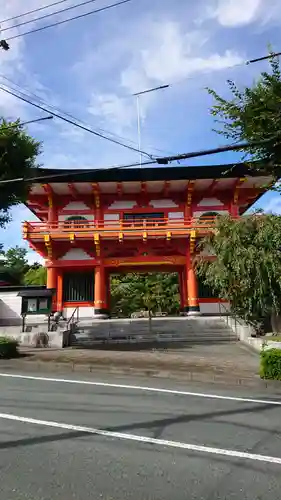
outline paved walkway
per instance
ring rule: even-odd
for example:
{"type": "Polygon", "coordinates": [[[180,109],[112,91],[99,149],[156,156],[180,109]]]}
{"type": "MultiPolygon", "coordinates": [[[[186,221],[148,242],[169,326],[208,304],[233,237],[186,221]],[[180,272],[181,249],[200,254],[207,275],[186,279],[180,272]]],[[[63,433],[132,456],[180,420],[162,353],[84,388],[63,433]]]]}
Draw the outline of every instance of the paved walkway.
{"type": "Polygon", "coordinates": [[[258,374],[259,368],[259,356],[238,342],[237,343],[203,344],[191,345],[182,349],[176,348],[164,350],[151,350],[135,351],[92,349],[21,349],[26,356],[17,360],[1,361],[0,366],[5,367],[32,369],[41,365],[41,369],[56,371],[58,368],[75,371],[80,370],[84,371],[101,370],[143,374],[167,377],[173,376],[197,380],[235,381],[238,385],[242,379],[248,383],[261,382],[258,374]]]}

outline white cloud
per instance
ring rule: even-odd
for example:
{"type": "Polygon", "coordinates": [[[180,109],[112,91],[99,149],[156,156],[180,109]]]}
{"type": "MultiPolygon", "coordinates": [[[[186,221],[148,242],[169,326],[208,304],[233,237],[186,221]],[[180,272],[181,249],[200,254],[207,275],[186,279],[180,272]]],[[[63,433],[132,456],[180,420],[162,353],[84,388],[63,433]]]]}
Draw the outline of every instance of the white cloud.
{"type": "Polygon", "coordinates": [[[104,121],[110,124],[117,133],[122,133],[123,128],[127,128],[131,127],[133,122],[136,121],[136,108],[132,104],[132,99],[121,98],[113,93],[103,94],[93,93],[91,96],[88,111],[91,114],[96,117],[103,117],[104,121]]]}
{"type": "Polygon", "coordinates": [[[34,251],[33,250],[29,250],[27,254],[27,256],[28,264],[31,265],[35,263],[38,263],[44,265],[45,261],[45,259],[40,255],[34,251]]]}
{"type": "Polygon", "coordinates": [[[248,25],[252,23],[257,23],[260,25],[264,25],[268,23],[274,23],[280,21],[280,16],[281,12],[280,5],[280,0],[213,0],[206,10],[206,18],[215,18],[222,27],[239,27],[244,25],[248,25]]]}
{"type": "MultiPolygon", "coordinates": [[[[208,50],[208,37],[203,30],[195,30],[185,31],[179,22],[164,20],[150,22],[146,20],[139,23],[138,27],[126,35],[126,52],[123,45],[116,42],[116,47],[120,47],[120,56],[116,50],[113,55],[117,60],[120,58],[119,72],[113,82],[116,89],[116,80],[119,87],[116,92],[110,92],[96,91],[92,93],[88,110],[95,117],[99,116],[102,121],[108,123],[115,131],[135,125],[136,117],[136,103],[134,98],[128,98],[131,94],[159,85],[172,83],[208,71],[218,71],[241,62],[242,58],[235,51],[226,50],[221,53],[208,50]]],[[[142,120],[146,116],[148,109],[157,98],[157,93],[142,95],[141,102],[142,120]]],[[[103,65],[104,58],[100,47],[99,54],[103,65]]],[[[90,57],[86,55],[87,65],[90,57]]],[[[108,46],[106,50],[108,54],[108,46]]]]}
{"type": "Polygon", "coordinates": [[[281,214],[281,195],[277,195],[275,196],[269,200],[269,202],[265,205],[264,210],[268,213],[281,214]]]}
{"type": "MultiPolygon", "coordinates": [[[[6,77],[44,98],[48,95],[48,101],[55,105],[54,98],[42,84],[34,73],[31,74],[29,70],[29,52],[28,37],[21,37],[8,41],[11,48],[7,51],[0,49],[0,85],[5,85],[12,88],[8,88],[18,93],[19,89],[11,82],[2,77],[6,77]]],[[[35,26],[42,26],[42,21],[35,21],[36,18],[54,11],[54,8],[45,10],[3,23],[3,20],[34,10],[43,4],[38,5],[38,0],[12,0],[2,0],[1,6],[1,39],[7,39],[21,33],[34,29],[35,26]],[[18,23],[29,20],[33,22],[24,26],[6,30],[7,27],[16,26],[18,23]]],[[[0,90],[0,114],[9,119],[14,119],[19,117],[25,119],[34,116],[35,111],[31,106],[8,94],[0,90]]],[[[62,19],[63,14],[56,16],[56,20],[62,19]]],[[[69,0],[71,5],[76,3],[75,0],[69,0]]],[[[48,24],[46,19],[44,24],[48,24]]]]}
{"type": "Polygon", "coordinates": [[[221,25],[230,27],[239,25],[248,24],[254,21],[258,13],[262,3],[262,0],[219,0],[217,3],[217,8],[213,12],[213,16],[217,18],[218,21],[221,25]]]}

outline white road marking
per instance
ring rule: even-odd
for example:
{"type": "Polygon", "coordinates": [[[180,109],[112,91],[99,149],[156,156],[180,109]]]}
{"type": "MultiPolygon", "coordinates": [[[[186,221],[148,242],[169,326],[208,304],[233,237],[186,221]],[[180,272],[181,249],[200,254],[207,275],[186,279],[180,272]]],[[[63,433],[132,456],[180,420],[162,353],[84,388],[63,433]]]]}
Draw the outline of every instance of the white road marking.
{"type": "Polygon", "coordinates": [[[220,395],[214,394],[185,391],[167,389],[151,387],[110,383],[80,380],[46,377],[24,375],[5,373],[0,373],[0,377],[43,381],[59,383],[77,384],[102,387],[109,387],[119,389],[132,390],[148,392],[152,392],[176,395],[197,397],[242,402],[247,402],[261,404],[265,404],[281,406],[281,401],[268,400],[238,397],[220,395]]]}
{"type": "Polygon", "coordinates": [[[149,444],[180,449],[184,449],[190,451],[227,456],[233,458],[245,459],[264,462],[281,465],[281,458],[231,450],[217,448],[174,441],[165,440],[149,437],[130,434],[110,431],[88,427],[68,424],[50,421],[40,420],[32,418],[23,417],[11,414],[0,413],[0,419],[15,421],[28,424],[32,424],[68,430],[79,431],[77,432],[93,434],[100,436],[122,440],[126,440],[149,444]]]}

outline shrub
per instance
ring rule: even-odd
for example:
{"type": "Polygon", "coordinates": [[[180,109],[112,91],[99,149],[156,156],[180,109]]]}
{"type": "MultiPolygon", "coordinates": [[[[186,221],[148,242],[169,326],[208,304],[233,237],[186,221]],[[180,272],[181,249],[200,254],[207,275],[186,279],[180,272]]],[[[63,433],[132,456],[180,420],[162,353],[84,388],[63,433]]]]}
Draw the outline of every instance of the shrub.
{"type": "Polygon", "coordinates": [[[273,349],[263,350],[261,353],[260,376],[265,379],[270,379],[281,380],[281,349],[271,348],[273,349]]]}
{"type": "Polygon", "coordinates": [[[17,357],[18,353],[18,342],[15,340],[10,338],[4,337],[0,337],[0,359],[10,358],[17,357]]]}

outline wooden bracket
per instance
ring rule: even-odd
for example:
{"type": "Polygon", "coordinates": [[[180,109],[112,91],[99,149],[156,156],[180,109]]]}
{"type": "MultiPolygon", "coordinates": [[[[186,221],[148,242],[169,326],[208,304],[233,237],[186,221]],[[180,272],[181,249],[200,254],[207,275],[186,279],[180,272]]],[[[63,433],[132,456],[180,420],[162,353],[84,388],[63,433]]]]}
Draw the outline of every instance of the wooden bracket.
{"type": "Polygon", "coordinates": [[[50,185],[48,184],[44,184],[40,185],[42,186],[47,195],[48,199],[48,206],[51,208],[53,208],[53,191],[50,185]]]}
{"type": "Polygon", "coordinates": [[[146,182],[141,182],[141,194],[145,196],[147,195],[147,186],[146,182]]]}
{"type": "Polygon", "coordinates": [[[208,193],[209,195],[213,195],[215,191],[219,184],[219,180],[215,179],[214,179],[211,184],[209,188],[208,189],[208,193]]]}
{"type": "Polygon", "coordinates": [[[47,250],[48,259],[52,259],[53,252],[52,251],[52,244],[51,239],[49,234],[45,235],[44,234],[44,238],[45,246],[47,250]]]}
{"type": "Polygon", "coordinates": [[[237,205],[239,197],[239,192],[241,187],[243,183],[244,181],[245,183],[246,178],[240,178],[235,184],[234,194],[233,199],[233,204],[237,205]]]}
{"type": "Polygon", "coordinates": [[[194,230],[193,229],[190,233],[190,255],[193,255],[195,251],[196,241],[196,231],[194,230]]]}
{"type": "Polygon", "coordinates": [[[28,236],[28,222],[25,221],[23,224],[23,239],[26,240],[27,240],[28,236]]]}
{"type": "Polygon", "coordinates": [[[100,191],[98,183],[93,183],[92,185],[94,197],[95,205],[95,209],[100,208],[100,191]]]}
{"type": "Polygon", "coordinates": [[[79,193],[75,187],[72,183],[68,183],[68,187],[73,198],[77,199],[79,197],[79,193]]]}
{"type": "Polygon", "coordinates": [[[96,254],[99,258],[100,256],[100,237],[99,233],[95,233],[94,236],[94,241],[96,250],[96,254]]]}
{"type": "Polygon", "coordinates": [[[120,198],[123,194],[123,187],[122,182],[118,182],[117,185],[117,193],[119,197],[120,195],[120,198]]]}
{"type": "Polygon", "coordinates": [[[188,182],[187,191],[187,196],[186,203],[188,207],[190,207],[192,202],[192,198],[193,194],[195,181],[190,181],[188,182]]]}
{"type": "Polygon", "coordinates": [[[167,196],[169,192],[170,188],[170,184],[172,184],[168,181],[165,181],[164,183],[163,192],[163,196],[167,196]]]}

